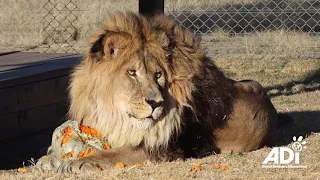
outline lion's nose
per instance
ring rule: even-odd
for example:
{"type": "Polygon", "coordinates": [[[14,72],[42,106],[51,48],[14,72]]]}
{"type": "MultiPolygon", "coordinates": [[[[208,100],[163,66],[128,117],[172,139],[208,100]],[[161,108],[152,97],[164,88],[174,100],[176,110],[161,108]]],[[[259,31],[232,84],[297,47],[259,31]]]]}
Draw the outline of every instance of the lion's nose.
{"type": "Polygon", "coordinates": [[[152,110],[155,110],[157,107],[162,106],[163,102],[163,100],[158,101],[158,102],[154,100],[146,100],[146,101],[152,108],[152,110]]]}

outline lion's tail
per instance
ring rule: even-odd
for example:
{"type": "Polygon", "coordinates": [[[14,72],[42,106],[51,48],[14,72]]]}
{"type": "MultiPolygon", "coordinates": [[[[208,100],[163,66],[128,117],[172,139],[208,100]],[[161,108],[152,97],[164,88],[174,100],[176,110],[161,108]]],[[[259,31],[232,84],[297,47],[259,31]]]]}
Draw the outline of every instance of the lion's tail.
{"type": "Polygon", "coordinates": [[[286,114],[282,113],[278,113],[278,116],[277,127],[282,127],[286,125],[291,124],[293,121],[292,117],[286,114]]]}

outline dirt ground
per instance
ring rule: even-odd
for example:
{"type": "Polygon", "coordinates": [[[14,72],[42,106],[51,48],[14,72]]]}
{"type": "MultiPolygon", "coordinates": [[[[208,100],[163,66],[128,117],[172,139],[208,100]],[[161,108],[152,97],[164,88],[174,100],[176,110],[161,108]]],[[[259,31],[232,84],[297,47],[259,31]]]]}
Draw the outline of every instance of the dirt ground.
{"type": "Polygon", "coordinates": [[[89,179],[320,179],[320,72],[320,60],[254,60],[217,60],[216,62],[219,67],[225,71],[228,76],[237,80],[244,79],[253,79],[261,82],[266,89],[278,111],[287,114],[293,118],[293,122],[278,129],[278,133],[276,146],[291,147],[293,140],[293,136],[303,136],[307,144],[300,154],[300,166],[308,166],[305,168],[262,168],[262,163],[272,148],[265,148],[252,152],[240,154],[221,154],[199,159],[189,159],[185,161],[180,160],[155,164],[149,163],[145,163],[142,167],[132,166],[119,169],[113,168],[96,173],[76,175],[70,174],[59,174],[52,172],[43,172],[32,166],[26,167],[27,171],[24,173],[18,172],[17,169],[4,171],[0,171],[0,179],[89,179]],[[189,170],[196,165],[201,165],[201,169],[198,172],[189,170]],[[228,171],[214,168],[214,166],[224,166],[228,168],[228,171]]]}

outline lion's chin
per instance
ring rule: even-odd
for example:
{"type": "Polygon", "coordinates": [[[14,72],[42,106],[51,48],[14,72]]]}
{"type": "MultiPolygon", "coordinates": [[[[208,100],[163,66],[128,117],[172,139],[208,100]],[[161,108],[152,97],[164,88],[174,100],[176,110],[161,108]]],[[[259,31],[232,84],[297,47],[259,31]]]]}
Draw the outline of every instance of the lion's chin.
{"type": "Polygon", "coordinates": [[[163,112],[163,107],[159,107],[155,109],[150,116],[141,118],[137,118],[133,113],[128,113],[129,119],[130,117],[130,122],[136,127],[139,129],[146,130],[152,127],[158,121],[161,116],[163,112]]]}
{"type": "Polygon", "coordinates": [[[155,120],[154,120],[151,118],[147,118],[139,119],[132,117],[131,116],[130,121],[133,125],[139,129],[144,130],[146,130],[150,128],[155,124],[155,120]]]}

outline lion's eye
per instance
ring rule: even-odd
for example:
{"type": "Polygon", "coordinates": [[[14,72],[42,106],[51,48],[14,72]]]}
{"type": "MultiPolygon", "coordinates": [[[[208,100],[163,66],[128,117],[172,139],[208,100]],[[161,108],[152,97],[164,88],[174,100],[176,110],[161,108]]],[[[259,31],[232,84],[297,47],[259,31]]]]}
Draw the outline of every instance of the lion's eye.
{"type": "Polygon", "coordinates": [[[162,75],[162,73],[160,72],[156,72],[155,75],[156,79],[159,79],[162,75]]]}
{"type": "Polygon", "coordinates": [[[130,76],[136,76],[136,70],[129,70],[127,71],[130,76]]]}

